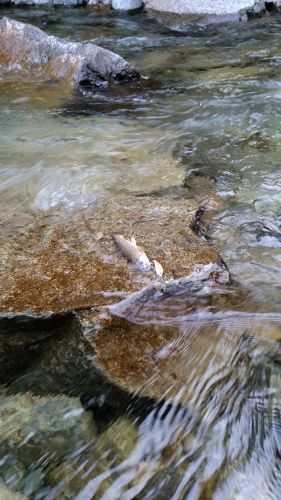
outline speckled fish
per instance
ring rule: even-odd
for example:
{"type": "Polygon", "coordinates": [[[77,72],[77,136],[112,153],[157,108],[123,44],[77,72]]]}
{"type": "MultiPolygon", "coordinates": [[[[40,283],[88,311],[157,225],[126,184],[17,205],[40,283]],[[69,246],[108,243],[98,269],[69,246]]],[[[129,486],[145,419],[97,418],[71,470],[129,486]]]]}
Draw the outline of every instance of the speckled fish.
{"type": "Polygon", "coordinates": [[[127,239],[123,236],[119,234],[112,234],[113,237],[117,245],[122,252],[124,256],[126,256],[129,261],[132,262],[137,269],[143,272],[147,272],[151,269],[151,264],[145,252],[141,247],[137,246],[135,238],[127,239]]]}

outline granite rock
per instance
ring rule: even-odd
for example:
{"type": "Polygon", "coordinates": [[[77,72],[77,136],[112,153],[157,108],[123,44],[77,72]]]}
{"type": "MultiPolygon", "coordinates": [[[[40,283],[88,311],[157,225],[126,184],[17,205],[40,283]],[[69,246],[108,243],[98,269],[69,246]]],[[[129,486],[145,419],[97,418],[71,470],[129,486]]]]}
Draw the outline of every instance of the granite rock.
{"type": "Polygon", "coordinates": [[[45,71],[53,78],[64,79],[72,81],[79,86],[98,87],[107,86],[110,82],[138,79],[139,75],[131,65],[118,55],[93,43],[69,42],[54,36],[49,36],[37,27],[4,17],[0,22],[0,62],[7,66],[15,64],[33,71],[35,79],[36,72],[45,71]]]}

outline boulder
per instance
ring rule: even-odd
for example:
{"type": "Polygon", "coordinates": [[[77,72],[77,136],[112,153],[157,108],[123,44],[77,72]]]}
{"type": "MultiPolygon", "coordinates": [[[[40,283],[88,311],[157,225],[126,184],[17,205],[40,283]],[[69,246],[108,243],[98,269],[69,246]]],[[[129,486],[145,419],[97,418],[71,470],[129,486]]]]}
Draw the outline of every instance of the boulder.
{"type": "Polygon", "coordinates": [[[1,396],[0,416],[1,428],[1,456],[13,449],[13,454],[19,457],[22,463],[27,467],[39,458],[40,454],[52,453],[56,461],[61,459],[65,454],[80,446],[91,441],[95,436],[95,426],[91,414],[83,410],[79,400],[74,398],[60,397],[39,398],[30,394],[22,395],[1,396]],[[25,441],[24,451],[19,446],[25,441]]]}
{"type": "MultiPolygon", "coordinates": [[[[276,0],[272,2],[268,2],[263,0],[237,0],[230,2],[227,0],[206,0],[202,1],[194,0],[145,0],[145,9],[160,13],[173,14],[181,16],[186,16],[186,23],[195,20],[205,19],[208,22],[213,22],[238,21],[245,20],[252,16],[264,14],[269,11],[280,9],[281,4],[280,0],[276,0]]],[[[183,23],[185,19],[178,18],[178,25],[183,23]]],[[[173,24],[176,25],[176,19],[173,24]]],[[[163,21],[165,19],[159,18],[163,21]]]]}
{"type": "Polygon", "coordinates": [[[92,43],[80,43],[69,42],[54,36],[49,36],[37,27],[4,17],[0,22],[0,63],[8,65],[17,64],[34,71],[45,70],[52,78],[69,79],[79,86],[103,87],[114,81],[119,81],[138,79],[140,75],[131,65],[118,55],[108,50],[102,48],[92,43]]]}
{"type": "Polygon", "coordinates": [[[204,1],[192,0],[145,0],[145,8],[165,12],[169,12],[179,14],[192,14],[196,15],[213,14],[218,15],[235,14],[239,13],[243,9],[251,8],[256,4],[262,2],[257,2],[257,0],[235,0],[231,2],[227,0],[202,0],[204,1]]]}

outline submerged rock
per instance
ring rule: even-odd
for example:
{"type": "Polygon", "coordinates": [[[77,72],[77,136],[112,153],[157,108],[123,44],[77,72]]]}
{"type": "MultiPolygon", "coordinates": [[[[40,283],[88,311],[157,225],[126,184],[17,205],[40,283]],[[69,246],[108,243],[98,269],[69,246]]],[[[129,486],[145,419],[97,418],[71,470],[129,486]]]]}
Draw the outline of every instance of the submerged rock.
{"type": "Polygon", "coordinates": [[[100,434],[91,447],[90,447],[82,454],[65,461],[50,473],[46,479],[46,483],[49,487],[54,486],[56,493],[53,500],[58,500],[61,498],[75,498],[79,499],[88,498],[101,498],[112,485],[115,479],[124,472],[125,475],[130,465],[129,456],[137,445],[138,439],[138,428],[127,418],[121,418],[116,421],[100,434]]]}
{"type": "MultiPolygon", "coordinates": [[[[158,304],[142,305],[135,311],[133,303],[129,318],[113,316],[95,318],[96,329],[89,341],[94,350],[94,365],[118,386],[130,393],[160,401],[165,399],[173,403],[180,403],[189,406],[194,399],[194,381],[203,386],[204,379],[212,378],[215,373],[225,374],[217,380],[217,387],[206,389],[207,394],[202,395],[202,405],[216,392],[222,397],[221,391],[224,377],[230,377],[234,384],[245,384],[244,374],[255,367],[280,361],[280,344],[274,340],[281,337],[280,320],[278,326],[273,322],[269,325],[267,315],[248,314],[219,311],[217,315],[209,312],[203,297],[186,304],[184,312],[184,300],[177,314],[177,298],[171,296],[168,303],[163,303],[160,297],[158,304]]],[[[117,307],[112,312],[121,312],[117,307]]],[[[89,312],[88,321],[92,320],[89,312]]]]}
{"type": "Polygon", "coordinates": [[[0,294],[0,311],[5,314],[10,313],[32,313],[42,314],[67,311],[112,303],[118,301],[129,292],[134,292],[158,280],[153,266],[148,273],[139,272],[122,254],[118,249],[112,237],[112,233],[116,232],[128,237],[134,236],[137,242],[144,250],[151,262],[155,259],[162,265],[165,275],[165,280],[183,278],[192,273],[199,266],[213,264],[218,266],[214,274],[214,268],[210,268],[210,274],[218,283],[220,272],[225,283],[228,273],[224,264],[215,249],[204,242],[190,229],[197,207],[193,201],[186,200],[161,199],[146,197],[123,196],[113,204],[109,202],[104,205],[89,209],[84,215],[74,215],[63,221],[55,223],[50,227],[46,226],[45,218],[38,217],[23,234],[15,229],[13,240],[5,247],[4,264],[1,271],[0,294]]]}
{"type": "Polygon", "coordinates": [[[118,55],[108,50],[91,43],[80,43],[69,42],[54,36],[49,36],[37,27],[7,18],[3,18],[0,22],[0,63],[7,65],[17,64],[29,69],[33,69],[37,71],[41,69],[45,71],[54,78],[68,79],[80,86],[105,87],[111,82],[138,79],[140,75],[131,65],[118,55]]]}
{"type": "Polygon", "coordinates": [[[40,454],[46,453],[50,453],[54,454],[56,460],[61,457],[76,446],[80,446],[82,442],[88,443],[95,435],[95,429],[91,414],[84,411],[79,401],[74,398],[54,398],[38,398],[32,395],[1,396],[0,416],[1,426],[1,445],[2,456],[13,448],[13,454],[20,457],[21,461],[27,466],[31,464],[39,458],[40,454]],[[25,442],[25,451],[21,450],[21,445],[25,442]],[[29,436],[28,440],[25,439],[29,436]]]}
{"type": "Polygon", "coordinates": [[[34,356],[32,361],[23,374],[17,377],[9,386],[9,393],[15,393],[29,391],[36,395],[65,394],[78,397],[95,399],[93,406],[99,408],[108,399],[111,408],[120,408],[128,399],[128,394],[101,371],[99,366],[95,364],[95,353],[87,339],[97,327],[93,323],[88,331],[86,325],[83,332],[78,320],[73,318],[71,322],[65,323],[65,328],[44,343],[41,350],[36,357],[34,356]]]}
{"type": "Polygon", "coordinates": [[[0,465],[0,477],[6,485],[16,490],[23,491],[29,497],[42,484],[47,468],[54,468],[71,453],[74,453],[83,446],[89,445],[96,437],[95,426],[90,413],[84,411],[79,401],[73,398],[61,397],[38,398],[30,394],[0,397],[0,432],[1,436],[0,450],[2,459],[0,465]]]}

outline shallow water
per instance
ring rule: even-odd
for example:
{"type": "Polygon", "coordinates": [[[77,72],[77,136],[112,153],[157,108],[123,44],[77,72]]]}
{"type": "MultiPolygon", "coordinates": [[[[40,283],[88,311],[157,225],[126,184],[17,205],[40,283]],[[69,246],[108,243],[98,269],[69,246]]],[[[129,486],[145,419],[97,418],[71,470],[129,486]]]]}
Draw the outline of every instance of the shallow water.
{"type": "MultiPolygon", "coordinates": [[[[51,213],[62,217],[72,211],[82,212],[99,200],[118,197],[123,191],[148,193],[155,189],[165,197],[166,188],[185,185],[181,196],[194,197],[200,204],[213,207],[202,216],[207,232],[230,268],[234,284],[227,289],[215,289],[197,285],[144,298],[139,309],[133,304],[116,307],[114,313],[148,329],[132,336],[132,343],[138,347],[138,356],[131,361],[145,375],[138,380],[129,379],[137,394],[149,399],[148,407],[143,400],[114,411],[111,424],[91,442],[86,438],[65,452],[59,463],[50,455],[24,464],[19,452],[5,449],[0,468],[0,477],[8,486],[24,492],[29,498],[105,498],[153,498],[278,499],[280,495],[280,426],[281,382],[280,359],[281,318],[280,314],[281,238],[280,163],[281,141],[280,116],[281,112],[280,17],[270,17],[248,23],[207,27],[192,26],[186,33],[175,33],[142,14],[128,16],[112,14],[104,15],[84,10],[2,9],[2,13],[35,24],[53,34],[73,40],[92,40],[123,55],[152,80],[142,87],[117,87],[112,91],[78,94],[42,75],[28,74],[16,68],[10,73],[3,67],[0,74],[0,128],[1,132],[0,207],[3,221],[12,220],[13,227],[24,227],[29,215],[51,213]],[[151,402],[151,397],[164,395],[167,401],[158,405],[151,402]]],[[[106,393],[103,400],[93,405],[86,399],[99,425],[110,420],[106,393]]],[[[35,388],[32,370],[12,382],[21,392],[35,388]]],[[[58,376],[54,365],[48,374],[51,383],[69,375],[70,361],[58,376]]],[[[80,386],[74,377],[69,377],[70,394],[77,396],[80,386]]],[[[47,394],[43,383],[37,387],[37,394],[47,394]]],[[[69,360],[76,357],[69,346],[69,360]]],[[[120,346],[120,353],[126,355],[126,346],[120,346]]],[[[25,444],[17,442],[19,450],[25,444]]]]}

